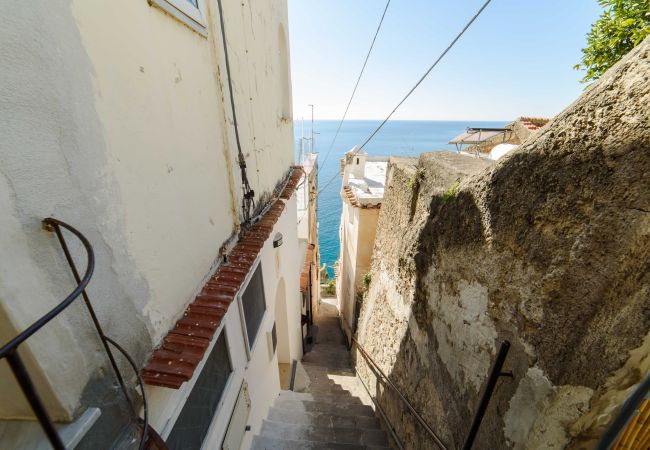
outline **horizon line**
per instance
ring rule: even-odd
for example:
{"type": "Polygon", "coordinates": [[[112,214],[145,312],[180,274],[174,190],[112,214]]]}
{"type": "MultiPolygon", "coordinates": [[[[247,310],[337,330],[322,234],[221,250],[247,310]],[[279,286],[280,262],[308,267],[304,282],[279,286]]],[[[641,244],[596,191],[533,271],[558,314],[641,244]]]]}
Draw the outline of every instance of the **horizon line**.
{"type": "MultiPolygon", "coordinates": [[[[391,119],[387,122],[412,121],[427,121],[450,122],[461,122],[465,121],[482,122],[511,122],[517,119],[509,119],[505,120],[501,119],[391,119]]],[[[345,122],[364,121],[382,121],[385,119],[373,119],[369,118],[367,119],[345,119],[344,123],[345,122]]],[[[314,121],[325,121],[340,122],[340,119],[322,118],[314,118],[314,121]]],[[[304,120],[307,122],[311,122],[311,119],[297,118],[293,118],[293,121],[300,121],[304,120]]]]}

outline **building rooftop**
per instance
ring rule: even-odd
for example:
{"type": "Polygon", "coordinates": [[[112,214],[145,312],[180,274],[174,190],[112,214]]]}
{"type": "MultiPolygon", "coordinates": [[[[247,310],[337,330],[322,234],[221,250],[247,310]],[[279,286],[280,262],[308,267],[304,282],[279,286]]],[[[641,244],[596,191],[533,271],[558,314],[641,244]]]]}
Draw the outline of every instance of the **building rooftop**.
{"type": "Polygon", "coordinates": [[[358,203],[363,204],[374,203],[383,199],[386,176],[387,160],[382,161],[365,161],[364,178],[357,178],[351,173],[348,179],[348,186],[354,194],[358,203]]]}
{"type": "Polygon", "coordinates": [[[544,126],[550,119],[546,118],[524,117],[520,117],[518,120],[527,128],[532,131],[535,131],[544,126]]]}

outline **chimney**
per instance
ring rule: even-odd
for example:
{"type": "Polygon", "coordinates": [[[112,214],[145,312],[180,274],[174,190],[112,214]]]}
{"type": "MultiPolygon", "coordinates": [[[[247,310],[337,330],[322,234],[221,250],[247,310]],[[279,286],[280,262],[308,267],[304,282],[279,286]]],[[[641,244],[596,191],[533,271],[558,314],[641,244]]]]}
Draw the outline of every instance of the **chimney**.
{"type": "MultiPolygon", "coordinates": [[[[353,176],[358,179],[363,179],[365,172],[365,165],[367,153],[360,151],[353,151],[351,155],[352,157],[350,163],[351,166],[350,171],[353,176]]],[[[352,150],[356,150],[356,148],[352,150]]]]}

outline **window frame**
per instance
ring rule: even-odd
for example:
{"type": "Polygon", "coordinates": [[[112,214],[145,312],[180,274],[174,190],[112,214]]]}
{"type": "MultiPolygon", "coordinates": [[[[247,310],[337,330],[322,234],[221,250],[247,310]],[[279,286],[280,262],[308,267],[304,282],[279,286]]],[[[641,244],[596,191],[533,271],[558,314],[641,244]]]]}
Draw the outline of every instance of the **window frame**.
{"type": "Polygon", "coordinates": [[[242,284],[236,296],[240,318],[241,325],[246,351],[248,361],[252,359],[252,354],[259,340],[260,333],[267,318],[268,312],[269,310],[266,298],[264,278],[264,272],[259,255],[258,257],[252,266],[245,280],[242,284]],[[260,322],[258,330],[252,343],[249,342],[248,335],[248,329],[244,312],[243,303],[243,295],[258,268],[261,270],[262,284],[262,290],[265,309],[260,322]]]}
{"type": "Polygon", "coordinates": [[[218,415],[222,409],[226,400],[227,393],[230,389],[235,377],[237,370],[233,357],[233,350],[225,322],[225,317],[219,328],[213,337],[204,357],[197,368],[192,378],[184,387],[180,400],[167,421],[161,431],[161,438],[166,442],[174,428],[179,417],[203,370],[205,365],[219,338],[223,334],[227,350],[228,360],[231,370],[227,380],[223,388],[222,393],[214,413],[211,419],[211,423],[204,437],[201,449],[209,437],[215,424],[214,420],[218,415]]]}
{"type": "Polygon", "coordinates": [[[149,4],[158,7],[194,30],[203,36],[207,36],[207,28],[205,0],[197,0],[197,6],[195,6],[187,0],[148,0],[149,4]]]}

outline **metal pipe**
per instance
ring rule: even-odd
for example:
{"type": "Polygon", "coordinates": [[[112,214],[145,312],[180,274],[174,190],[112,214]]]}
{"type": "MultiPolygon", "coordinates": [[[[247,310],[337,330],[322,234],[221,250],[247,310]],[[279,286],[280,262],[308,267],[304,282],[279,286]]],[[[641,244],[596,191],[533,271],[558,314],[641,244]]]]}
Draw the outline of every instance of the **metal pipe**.
{"type": "MultiPolygon", "coordinates": [[[[93,308],[88,295],[84,288],[81,292],[82,297],[96,329],[99,335],[112,367],[122,391],[131,407],[135,410],[123,379],[111,350],[106,340],[108,339],[104,333],[100,323],[93,308]]],[[[75,280],[79,285],[81,281],[79,274],[64,237],[60,229],[61,225],[68,229],[73,228],[55,219],[51,219],[51,223],[57,236],[75,280]]]]}
{"type": "Polygon", "coordinates": [[[49,218],[43,221],[45,227],[49,230],[53,230],[54,224],[57,223],[68,229],[80,239],[87,253],[88,263],[83,279],[80,280],[78,285],[64,300],[51,310],[6,344],[0,350],[0,359],[4,357],[16,348],[65,309],[78,297],[88,284],[94,271],[95,260],[92,247],[87,239],[80,232],[68,225],[55,219],[49,218]]]}
{"type": "Polygon", "coordinates": [[[65,446],[62,441],[38,394],[34,385],[15,347],[5,356],[12,371],[24,394],[46,435],[55,450],[65,450],[65,446]]]}
{"type": "Polygon", "coordinates": [[[386,375],[378,365],[359,343],[353,335],[351,339],[354,342],[364,357],[368,360],[381,376],[381,377],[397,394],[410,411],[431,437],[436,444],[442,449],[447,450],[447,448],[440,438],[436,434],[431,427],[414,408],[412,405],[394,384],[386,375]]]}
{"type": "Polygon", "coordinates": [[[139,447],[139,450],[144,450],[149,428],[148,421],[148,405],[145,392],[144,383],[137,366],[135,362],[129,354],[118,344],[112,339],[105,336],[105,340],[117,348],[127,360],[133,369],[137,377],[142,394],[143,408],[143,430],[139,447]]]}
{"type": "Polygon", "coordinates": [[[501,344],[497,357],[489,375],[485,390],[482,397],[475,415],[469,432],[462,450],[467,450],[471,449],[488,406],[490,400],[499,377],[502,376],[512,376],[512,373],[505,373],[501,372],[510,347],[510,342],[506,340],[501,343],[501,344]]]}

